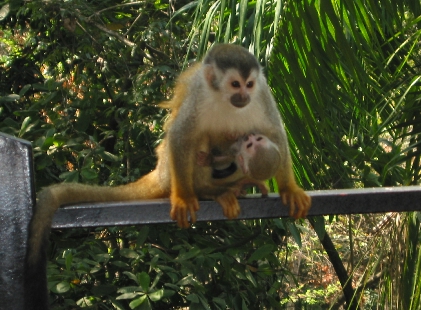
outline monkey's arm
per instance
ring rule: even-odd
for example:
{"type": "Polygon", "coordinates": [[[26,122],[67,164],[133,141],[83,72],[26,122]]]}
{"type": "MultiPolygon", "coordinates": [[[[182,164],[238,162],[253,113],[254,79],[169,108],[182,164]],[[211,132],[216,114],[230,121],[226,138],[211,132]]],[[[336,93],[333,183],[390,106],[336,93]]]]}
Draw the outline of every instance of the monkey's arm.
{"type": "Polygon", "coordinates": [[[177,221],[178,226],[185,228],[190,226],[188,218],[190,214],[190,220],[193,224],[196,220],[196,213],[199,209],[198,199],[194,189],[194,175],[197,164],[197,154],[199,150],[209,154],[209,143],[207,138],[203,136],[197,139],[198,135],[192,128],[195,128],[194,119],[183,119],[182,116],[188,114],[181,114],[174,122],[168,133],[168,150],[171,190],[170,201],[171,199],[171,208],[170,215],[172,219],[177,221]]]}
{"type": "Polygon", "coordinates": [[[296,182],[293,171],[291,157],[286,133],[275,101],[270,91],[269,87],[263,87],[260,94],[262,100],[266,103],[265,107],[266,111],[265,113],[268,117],[267,123],[272,125],[270,128],[265,128],[261,133],[266,135],[271,141],[278,145],[281,157],[281,161],[280,166],[274,176],[278,186],[279,193],[284,204],[289,204],[290,210],[289,215],[296,218],[306,217],[306,216],[311,205],[311,199],[296,182]]]}
{"type": "Polygon", "coordinates": [[[302,218],[306,217],[309,209],[311,205],[311,197],[307,195],[303,189],[297,185],[293,171],[292,164],[289,152],[289,149],[287,149],[279,169],[276,174],[275,177],[278,187],[279,193],[285,205],[289,204],[290,209],[288,214],[292,217],[297,218],[302,218]]]}

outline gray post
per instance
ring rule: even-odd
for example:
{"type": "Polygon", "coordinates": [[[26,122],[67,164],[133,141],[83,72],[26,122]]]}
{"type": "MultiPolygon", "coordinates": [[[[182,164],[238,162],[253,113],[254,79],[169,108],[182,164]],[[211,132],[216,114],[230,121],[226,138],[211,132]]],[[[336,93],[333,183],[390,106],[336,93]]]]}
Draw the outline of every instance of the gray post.
{"type": "Polygon", "coordinates": [[[0,133],[0,310],[7,310],[11,309],[20,310],[24,310],[24,290],[23,281],[28,229],[28,225],[32,215],[32,210],[35,200],[35,194],[33,180],[32,153],[31,144],[27,141],[21,140],[5,134],[0,133]]]}

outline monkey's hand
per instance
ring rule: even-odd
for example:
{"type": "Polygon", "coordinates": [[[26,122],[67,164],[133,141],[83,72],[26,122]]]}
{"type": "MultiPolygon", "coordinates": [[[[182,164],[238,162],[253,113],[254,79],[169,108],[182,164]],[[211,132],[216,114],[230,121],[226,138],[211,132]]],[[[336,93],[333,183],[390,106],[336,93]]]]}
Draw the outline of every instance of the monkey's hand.
{"type": "Polygon", "coordinates": [[[282,199],[283,204],[290,206],[289,215],[296,219],[301,218],[305,218],[311,205],[311,197],[306,194],[303,189],[296,185],[292,187],[280,192],[280,195],[282,199]]]}
{"type": "Polygon", "coordinates": [[[223,209],[223,213],[228,219],[232,219],[237,218],[240,212],[240,207],[235,193],[230,191],[228,191],[223,194],[218,196],[215,200],[221,205],[223,209]]]}
{"type": "Polygon", "coordinates": [[[210,166],[212,163],[212,159],[209,153],[207,153],[203,151],[199,151],[196,155],[196,157],[197,165],[202,166],[210,166]]]}
{"type": "Polygon", "coordinates": [[[199,203],[197,198],[195,197],[184,199],[180,197],[171,196],[171,208],[170,215],[173,220],[177,221],[178,226],[182,228],[188,228],[190,225],[188,218],[189,213],[190,215],[190,222],[195,224],[196,220],[196,213],[199,209],[199,203]]]}

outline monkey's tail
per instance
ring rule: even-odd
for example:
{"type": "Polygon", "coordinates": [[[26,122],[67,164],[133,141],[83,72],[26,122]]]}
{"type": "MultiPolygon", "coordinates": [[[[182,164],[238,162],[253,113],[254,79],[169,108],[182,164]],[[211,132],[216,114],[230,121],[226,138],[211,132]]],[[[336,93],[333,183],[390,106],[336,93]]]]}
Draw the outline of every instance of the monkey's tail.
{"type": "Polygon", "coordinates": [[[57,209],[62,205],[75,203],[88,202],[132,201],[134,200],[162,198],[169,197],[169,187],[159,183],[157,171],[155,170],[136,181],[130,184],[114,187],[107,187],[86,185],[75,183],[62,183],[44,188],[38,195],[38,199],[29,228],[29,234],[26,258],[24,281],[25,281],[25,309],[34,310],[44,310],[48,309],[48,301],[46,271],[48,241],[53,217],[57,209]]]}

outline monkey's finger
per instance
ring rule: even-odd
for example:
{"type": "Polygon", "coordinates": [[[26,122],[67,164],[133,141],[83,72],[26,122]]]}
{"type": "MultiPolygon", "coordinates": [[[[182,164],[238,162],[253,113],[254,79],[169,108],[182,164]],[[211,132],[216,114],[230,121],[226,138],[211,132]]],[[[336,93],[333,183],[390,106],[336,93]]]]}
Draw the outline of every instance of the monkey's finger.
{"type": "Polygon", "coordinates": [[[181,228],[187,228],[189,227],[189,223],[187,217],[187,208],[179,205],[173,205],[171,209],[170,216],[172,220],[177,221],[177,225],[181,228]]]}
{"type": "Polygon", "coordinates": [[[238,203],[238,201],[236,197],[236,193],[235,191],[233,192],[228,192],[217,197],[216,200],[222,207],[224,216],[230,219],[237,218],[240,212],[240,207],[238,203]]]}
{"type": "Polygon", "coordinates": [[[310,208],[311,204],[311,197],[310,197],[304,192],[303,192],[299,194],[297,198],[298,201],[297,202],[298,209],[297,216],[299,218],[304,218],[307,216],[309,208],[310,208]]]}
{"type": "Polygon", "coordinates": [[[306,217],[311,206],[311,197],[306,194],[304,194],[302,198],[304,199],[303,203],[304,207],[302,208],[304,208],[303,217],[306,217]]]}
{"type": "Polygon", "coordinates": [[[281,194],[282,202],[284,205],[289,206],[289,216],[292,218],[295,212],[295,204],[292,198],[289,194],[288,192],[285,192],[281,194]]]}
{"type": "Polygon", "coordinates": [[[309,196],[307,196],[303,191],[299,193],[298,192],[296,199],[297,197],[297,202],[298,210],[297,215],[299,218],[303,218],[306,217],[310,205],[309,202],[309,196]]]}
{"type": "Polygon", "coordinates": [[[195,223],[197,218],[196,215],[196,211],[200,210],[199,209],[199,205],[197,200],[188,205],[190,216],[190,221],[191,223],[195,223]]]}
{"type": "Polygon", "coordinates": [[[232,219],[237,218],[240,212],[240,206],[239,208],[238,202],[236,202],[229,207],[227,211],[227,214],[224,214],[227,218],[232,219]]]}
{"type": "Polygon", "coordinates": [[[296,211],[299,211],[295,209],[297,209],[297,207],[295,202],[295,198],[294,196],[290,196],[289,203],[290,209],[290,213],[289,215],[294,218],[297,219],[297,215],[296,211]]]}
{"type": "Polygon", "coordinates": [[[288,200],[287,193],[282,193],[281,195],[282,201],[284,205],[288,205],[288,200]]]}
{"type": "Polygon", "coordinates": [[[179,227],[183,228],[187,228],[191,225],[190,224],[188,220],[187,213],[187,208],[185,207],[180,207],[179,209],[178,207],[177,218],[177,222],[179,227]]]}
{"type": "Polygon", "coordinates": [[[193,209],[194,211],[198,211],[200,208],[199,201],[197,199],[193,199],[192,205],[193,203],[193,209]]]}

